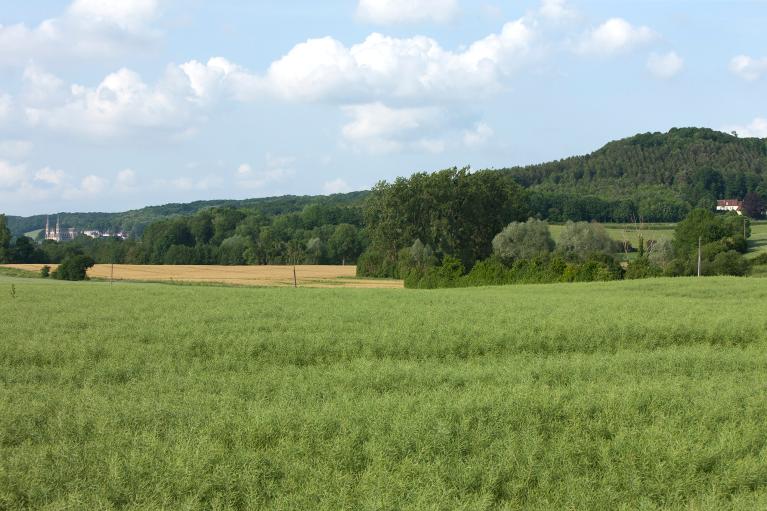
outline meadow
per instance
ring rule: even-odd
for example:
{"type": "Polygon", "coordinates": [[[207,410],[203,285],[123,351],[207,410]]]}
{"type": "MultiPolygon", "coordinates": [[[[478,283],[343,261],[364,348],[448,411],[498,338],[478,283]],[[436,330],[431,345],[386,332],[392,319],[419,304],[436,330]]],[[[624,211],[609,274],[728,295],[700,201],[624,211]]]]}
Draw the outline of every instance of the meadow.
{"type": "Polygon", "coordinates": [[[291,509],[427,509],[750,510],[767,508],[767,319],[763,313],[767,290],[760,279],[706,278],[425,291],[376,289],[283,289],[92,282],[74,283],[0,276],[0,509],[291,509]]]}

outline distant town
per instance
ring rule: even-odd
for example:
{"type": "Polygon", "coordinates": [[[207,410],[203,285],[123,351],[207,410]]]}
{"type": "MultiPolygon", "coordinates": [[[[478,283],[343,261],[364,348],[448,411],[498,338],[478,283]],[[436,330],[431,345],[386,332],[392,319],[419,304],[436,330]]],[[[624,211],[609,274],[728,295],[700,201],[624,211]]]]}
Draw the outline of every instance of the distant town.
{"type": "Polygon", "coordinates": [[[44,234],[44,239],[57,242],[70,241],[82,235],[92,238],[111,238],[128,239],[128,234],[124,232],[113,232],[94,230],[82,230],[74,228],[61,228],[60,219],[57,215],[55,227],[51,229],[50,221],[50,217],[46,217],[46,224],[44,234]]]}

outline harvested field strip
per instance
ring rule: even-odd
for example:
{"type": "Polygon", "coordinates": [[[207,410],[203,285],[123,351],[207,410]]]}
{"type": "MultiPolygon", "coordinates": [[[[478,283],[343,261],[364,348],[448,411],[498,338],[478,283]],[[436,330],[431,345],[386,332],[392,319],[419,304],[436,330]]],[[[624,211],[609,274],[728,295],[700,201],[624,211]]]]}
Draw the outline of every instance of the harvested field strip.
{"type": "MultiPolygon", "coordinates": [[[[215,266],[195,265],[191,266],[155,265],[114,265],[114,271],[112,275],[112,265],[101,264],[93,267],[88,273],[91,278],[110,279],[130,281],[168,281],[210,283],[221,283],[235,285],[281,287],[293,285],[293,266],[215,266]]],[[[356,266],[301,265],[296,267],[296,278],[299,286],[308,287],[392,288],[403,288],[402,280],[356,279],[356,266]]],[[[30,271],[38,271],[42,265],[38,264],[24,264],[22,265],[6,265],[6,267],[30,271]]]]}

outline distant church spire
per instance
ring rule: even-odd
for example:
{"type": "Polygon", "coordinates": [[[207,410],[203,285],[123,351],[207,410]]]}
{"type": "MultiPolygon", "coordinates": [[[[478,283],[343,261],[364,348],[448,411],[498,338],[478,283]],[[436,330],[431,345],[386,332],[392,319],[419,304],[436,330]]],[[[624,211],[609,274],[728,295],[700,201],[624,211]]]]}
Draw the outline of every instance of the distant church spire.
{"type": "Polygon", "coordinates": [[[50,233],[49,219],[49,215],[46,215],[45,237],[46,240],[49,239],[50,233]]]}

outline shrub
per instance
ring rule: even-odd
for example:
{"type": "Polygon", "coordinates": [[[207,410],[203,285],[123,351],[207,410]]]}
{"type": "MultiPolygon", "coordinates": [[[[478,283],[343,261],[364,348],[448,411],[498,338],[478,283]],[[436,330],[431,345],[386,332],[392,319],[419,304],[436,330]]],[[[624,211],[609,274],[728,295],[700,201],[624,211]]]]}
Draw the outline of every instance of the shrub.
{"type": "Polygon", "coordinates": [[[585,260],[594,254],[613,254],[616,250],[616,242],[612,240],[603,226],[597,223],[579,222],[568,222],[565,226],[556,249],[568,258],[573,259],[585,260]]]}
{"type": "Polygon", "coordinates": [[[382,251],[370,248],[357,259],[357,276],[363,277],[382,278],[396,278],[400,276],[398,273],[397,262],[382,251]]]}
{"type": "Polygon", "coordinates": [[[731,249],[730,251],[718,253],[710,263],[706,267],[706,275],[724,275],[745,276],[750,272],[751,268],[750,264],[741,254],[731,249]]]}
{"type": "Polygon", "coordinates": [[[663,271],[660,267],[654,264],[646,257],[641,257],[629,263],[625,273],[625,279],[639,279],[657,277],[662,275],[663,271]]]}
{"type": "Polygon", "coordinates": [[[554,250],[555,244],[546,222],[531,218],[526,223],[514,222],[510,224],[493,239],[493,252],[505,262],[509,263],[517,259],[529,259],[548,254],[554,250]]]}
{"type": "Polygon", "coordinates": [[[48,278],[50,275],[51,266],[45,265],[41,268],[40,272],[40,276],[43,278],[48,278]]]}
{"type": "Polygon", "coordinates": [[[476,264],[465,278],[466,285],[474,287],[475,286],[501,285],[511,283],[512,279],[512,274],[509,270],[498,257],[491,257],[476,264]]]}
{"type": "Polygon", "coordinates": [[[398,257],[397,271],[400,277],[405,277],[410,275],[413,270],[420,275],[428,268],[435,265],[437,260],[430,246],[424,245],[418,238],[411,247],[403,249],[399,252],[398,257]]]}
{"type": "Polygon", "coordinates": [[[648,246],[648,251],[647,258],[653,265],[665,270],[670,264],[674,258],[674,249],[672,241],[664,238],[656,241],[648,246]]]}
{"type": "Polygon", "coordinates": [[[54,278],[59,280],[78,281],[87,280],[87,270],[94,266],[95,262],[91,257],[82,255],[70,255],[64,259],[64,260],[52,274],[54,278]]]}
{"type": "Polygon", "coordinates": [[[447,255],[440,266],[433,267],[426,269],[421,278],[417,279],[411,274],[407,280],[406,286],[424,289],[449,288],[462,286],[462,277],[465,270],[462,262],[458,259],[447,255]]]}

